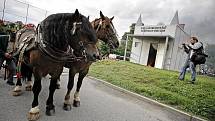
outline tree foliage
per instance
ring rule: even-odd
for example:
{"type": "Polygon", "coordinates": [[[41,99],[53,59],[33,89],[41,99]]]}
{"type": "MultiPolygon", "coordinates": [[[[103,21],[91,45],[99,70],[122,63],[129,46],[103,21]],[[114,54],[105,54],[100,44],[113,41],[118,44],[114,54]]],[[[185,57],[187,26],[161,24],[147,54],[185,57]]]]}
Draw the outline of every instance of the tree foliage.
{"type": "Polygon", "coordinates": [[[107,44],[106,44],[102,41],[101,40],[98,44],[98,47],[101,55],[104,55],[109,53],[109,48],[107,44]]]}
{"type": "MultiPolygon", "coordinates": [[[[112,53],[122,56],[124,56],[125,47],[127,38],[128,33],[129,34],[134,34],[135,24],[136,23],[132,23],[129,28],[130,28],[129,32],[125,32],[122,37],[120,42],[120,46],[116,49],[111,52],[112,53]]],[[[110,52],[110,48],[103,42],[100,42],[99,45],[99,49],[101,54],[103,55],[110,52]]],[[[129,58],[131,50],[132,45],[132,41],[133,39],[130,35],[128,38],[127,54],[127,55],[129,58]]]]}
{"type": "Polygon", "coordinates": [[[126,41],[128,41],[127,46],[127,51],[126,56],[130,56],[131,49],[132,45],[132,40],[134,39],[130,36],[128,36],[128,40],[127,39],[127,35],[130,34],[134,34],[135,24],[136,23],[132,23],[129,28],[130,28],[130,31],[129,32],[125,32],[122,37],[122,39],[121,39],[119,48],[114,51],[115,54],[123,56],[124,54],[126,43],[126,41]]]}
{"type": "Polygon", "coordinates": [[[209,67],[213,68],[214,71],[215,69],[215,44],[208,44],[205,48],[206,55],[207,53],[209,57],[207,59],[206,63],[209,67]]]}

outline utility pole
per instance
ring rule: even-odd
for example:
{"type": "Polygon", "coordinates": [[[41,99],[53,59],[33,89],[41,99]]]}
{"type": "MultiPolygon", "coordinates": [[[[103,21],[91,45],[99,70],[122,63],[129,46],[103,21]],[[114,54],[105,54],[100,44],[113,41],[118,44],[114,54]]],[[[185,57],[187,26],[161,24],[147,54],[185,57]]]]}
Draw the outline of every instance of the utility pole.
{"type": "Polygon", "coordinates": [[[45,15],[45,19],[47,16],[48,11],[46,9],[45,15]]]}
{"type": "Polygon", "coordinates": [[[127,51],[128,39],[128,33],[126,36],[126,43],[124,53],[124,62],[126,59],[127,51]]]}
{"type": "Polygon", "coordinates": [[[28,16],[29,8],[29,4],[27,4],[28,6],[27,5],[26,17],[25,24],[27,24],[28,16]]]}
{"type": "Polygon", "coordinates": [[[3,13],[2,17],[2,21],[4,21],[4,12],[5,12],[6,0],[4,0],[3,13]]]}

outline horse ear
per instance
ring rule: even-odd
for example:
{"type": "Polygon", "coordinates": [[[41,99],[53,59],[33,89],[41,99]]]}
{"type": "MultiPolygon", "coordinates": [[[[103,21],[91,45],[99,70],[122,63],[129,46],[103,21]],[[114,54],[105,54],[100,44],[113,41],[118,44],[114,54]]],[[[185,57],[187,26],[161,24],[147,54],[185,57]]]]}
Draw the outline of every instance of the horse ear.
{"type": "Polygon", "coordinates": [[[87,18],[89,21],[89,16],[87,18]]]}
{"type": "Polygon", "coordinates": [[[114,18],[114,15],[111,19],[110,17],[111,22],[114,18]]]}
{"type": "Polygon", "coordinates": [[[103,21],[105,18],[105,17],[102,12],[101,10],[100,12],[100,16],[102,19],[103,21]]]}
{"type": "Polygon", "coordinates": [[[75,18],[79,18],[80,17],[80,13],[79,13],[78,9],[76,9],[74,14],[75,18]]]}

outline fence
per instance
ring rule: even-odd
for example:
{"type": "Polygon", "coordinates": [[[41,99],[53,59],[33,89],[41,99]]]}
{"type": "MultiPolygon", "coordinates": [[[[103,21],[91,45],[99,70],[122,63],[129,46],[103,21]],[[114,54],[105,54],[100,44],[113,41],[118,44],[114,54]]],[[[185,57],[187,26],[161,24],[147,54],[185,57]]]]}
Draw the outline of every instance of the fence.
{"type": "Polygon", "coordinates": [[[17,21],[21,21],[25,24],[28,23],[32,23],[36,25],[37,24],[46,17],[46,16],[51,14],[51,12],[49,12],[46,10],[35,7],[29,4],[27,4],[23,2],[15,0],[0,0],[0,15],[2,20],[7,21],[15,22],[17,21]]]}

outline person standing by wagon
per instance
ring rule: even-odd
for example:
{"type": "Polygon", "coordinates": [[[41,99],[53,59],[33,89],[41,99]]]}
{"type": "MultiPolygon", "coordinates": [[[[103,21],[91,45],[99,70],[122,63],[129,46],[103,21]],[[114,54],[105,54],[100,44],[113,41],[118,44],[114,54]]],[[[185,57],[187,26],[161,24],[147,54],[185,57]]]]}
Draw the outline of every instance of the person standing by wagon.
{"type": "MultiPolygon", "coordinates": [[[[7,51],[8,47],[9,39],[10,41],[10,37],[11,36],[7,35],[7,33],[2,30],[0,32],[0,70],[1,68],[1,67],[4,61],[6,60],[6,62],[7,68],[9,73],[7,79],[7,84],[11,85],[15,85],[13,81],[13,76],[15,75],[16,71],[16,67],[13,57],[11,53],[7,51]]],[[[4,24],[1,24],[0,26],[4,26],[4,24]]]]}

